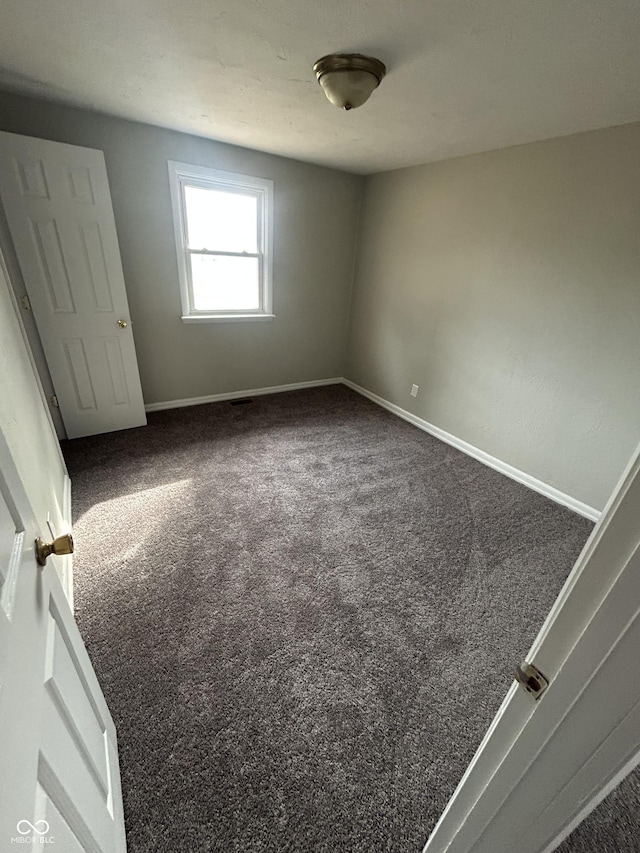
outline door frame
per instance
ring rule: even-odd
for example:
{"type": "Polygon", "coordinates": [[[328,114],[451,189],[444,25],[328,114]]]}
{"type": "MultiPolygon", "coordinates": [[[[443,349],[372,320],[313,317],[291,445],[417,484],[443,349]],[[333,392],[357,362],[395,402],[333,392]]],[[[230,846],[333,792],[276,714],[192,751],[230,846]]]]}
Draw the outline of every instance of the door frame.
{"type": "MultiPolygon", "coordinates": [[[[66,432],[59,409],[52,407],[51,398],[55,395],[55,391],[42,345],[42,343],[32,310],[23,304],[22,310],[18,312],[29,344],[29,352],[44,397],[45,407],[51,418],[58,440],[66,439],[66,432]]],[[[27,290],[20,268],[11,236],[4,208],[0,198],[0,252],[2,268],[8,276],[9,283],[15,298],[15,304],[19,306],[22,300],[27,300],[29,305],[27,290]]]]}
{"type": "MultiPolygon", "coordinates": [[[[556,729],[579,704],[583,691],[623,640],[625,633],[617,623],[610,633],[602,629],[603,618],[616,592],[637,570],[640,547],[640,445],[631,458],[526,657],[548,677],[555,694],[547,704],[543,695],[539,705],[514,682],[425,846],[423,853],[468,853],[483,848],[481,840],[516,787],[526,785],[535,764],[556,729]],[[571,656],[585,680],[577,687],[566,664],[571,656]],[[531,731],[537,729],[537,741],[532,740],[531,731]],[[529,745],[538,752],[524,754],[529,745]],[[591,645],[582,641],[589,635],[591,645]]],[[[576,760],[576,770],[571,780],[578,802],[563,804],[550,834],[542,832],[539,853],[551,853],[602,800],[640,762],[639,739],[623,727],[623,702],[612,695],[608,706],[621,713],[617,724],[611,723],[597,750],[586,750],[576,760]],[[589,773],[583,773],[589,762],[589,773]]],[[[517,815],[511,815],[513,832],[511,843],[523,826],[517,815]]],[[[525,820],[530,821],[539,816],[533,802],[525,820]]],[[[636,607],[635,620],[640,602],[633,598],[628,606],[636,607]]],[[[584,705],[596,717],[599,707],[584,705]]]]}
{"type": "MultiPolygon", "coordinates": [[[[52,434],[62,467],[65,472],[64,491],[62,505],[62,513],[67,529],[72,530],[71,482],[60,445],[58,436],[40,374],[27,331],[24,324],[17,298],[18,290],[16,286],[15,271],[10,270],[4,254],[5,246],[0,238],[0,273],[5,277],[8,287],[9,296],[13,307],[14,313],[30,362],[34,378],[52,434]]],[[[63,564],[60,568],[60,580],[72,612],[74,611],[74,599],[73,558],[70,554],[64,561],[59,561],[63,564]]],[[[0,226],[0,236],[3,230],[0,226]]]]}

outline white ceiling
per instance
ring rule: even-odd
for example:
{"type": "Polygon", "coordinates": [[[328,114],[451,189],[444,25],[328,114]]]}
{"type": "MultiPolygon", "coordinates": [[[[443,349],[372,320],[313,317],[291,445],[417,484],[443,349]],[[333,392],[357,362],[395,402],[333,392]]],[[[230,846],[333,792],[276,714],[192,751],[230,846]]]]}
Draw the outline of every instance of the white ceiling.
{"type": "Polygon", "coordinates": [[[637,0],[305,0],[44,0],[21,0],[3,4],[0,32],[0,86],[120,116],[359,173],[387,170],[640,119],[640,5],[637,0]],[[327,102],[311,71],[314,61],[326,53],[350,51],[373,54],[387,64],[388,74],[365,107],[343,113],[327,102]]]}

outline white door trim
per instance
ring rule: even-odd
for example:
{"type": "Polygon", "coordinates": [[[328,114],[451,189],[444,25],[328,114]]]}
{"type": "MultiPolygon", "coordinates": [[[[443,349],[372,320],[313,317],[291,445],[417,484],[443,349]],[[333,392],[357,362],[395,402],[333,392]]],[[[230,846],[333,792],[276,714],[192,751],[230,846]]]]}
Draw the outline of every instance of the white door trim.
{"type": "MultiPolygon", "coordinates": [[[[19,328],[30,363],[34,380],[42,402],[42,408],[46,414],[53,441],[61,467],[64,472],[64,489],[61,508],[62,520],[67,528],[71,531],[72,523],[71,492],[71,483],[65,461],[37,366],[16,297],[14,286],[6,261],[0,247],[0,276],[4,276],[8,285],[7,289],[17,324],[19,328]]],[[[74,594],[73,557],[70,555],[60,562],[59,573],[61,582],[72,612],[74,608],[74,594]]],[[[42,535],[47,533],[43,530],[42,535]]]]}
{"type": "MultiPolygon", "coordinates": [[[[3,274],[9,284],[9,294],[20,331],[28,354],[34,377],[43,405],[58,451],[60,461],[66,473],[66,464],[60,447],[58,438],[51,414],[48,401],[42,384],[37,366],[16,298],[15,294],[16,290],[15,285],[0,246],[0,274],[3,274]]],[[[71,523],[70,508],[70,502],[69,504],[69,516],[67,520],[71,523]]]]}

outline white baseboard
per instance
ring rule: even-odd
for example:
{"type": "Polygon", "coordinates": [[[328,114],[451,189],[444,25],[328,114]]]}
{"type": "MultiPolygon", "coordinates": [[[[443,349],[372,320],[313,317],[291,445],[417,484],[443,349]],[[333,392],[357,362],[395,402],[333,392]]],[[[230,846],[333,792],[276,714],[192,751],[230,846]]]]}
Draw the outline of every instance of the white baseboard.
{"type": "Polygon", "coordinates": [[[585,517],[597,522],[602,512],[572,497],[499,459],[392,403],[343,377],[343,384],[422,430],[447,443],[495,470],[585,517]]]}
{"type": "Polygon", "coordinates": [[[145,405],[145,411],[150,412],[185,407],[209,403],[278,393],[316,387],[338,384],[344,382],[341,377],[328,378],[330,379],[315,380],[290,384],[237,391],[205,396],[152,403],[145,405]]]}
{"type": "Polygon", "coordinates": [[[343,384],[422,430],[453,446],[484,464],[579,514],[593,521],[597,521],[601,512],[495,457],[375,394],[343,377],[336,377],[327,379],[250,389],[205,396],[152,403],[145,405],[145,411],[150,412],[263,395],[337,384],[343,384]]]}

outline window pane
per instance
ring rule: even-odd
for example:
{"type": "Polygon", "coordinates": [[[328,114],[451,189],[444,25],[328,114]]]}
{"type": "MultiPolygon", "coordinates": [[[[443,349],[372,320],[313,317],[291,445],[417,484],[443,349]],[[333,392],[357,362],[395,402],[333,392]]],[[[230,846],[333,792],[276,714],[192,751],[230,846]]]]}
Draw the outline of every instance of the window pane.
{"type": "Polygon", "coordinates": [[[191,263],[194,309],[199,310],[223,311],[260,309],[259,290],[259,263],[257,258],[248,258],[227,256],[191,255],[191,263]]]}
{"type": "Polygon", "coordinates": [[[206,249],[214,251],[243,252],[254,253],[258,251],[257,239],[258,227],[258,208],[256,196],[190,186],[184,186],[189,249],[206,249]]]}

